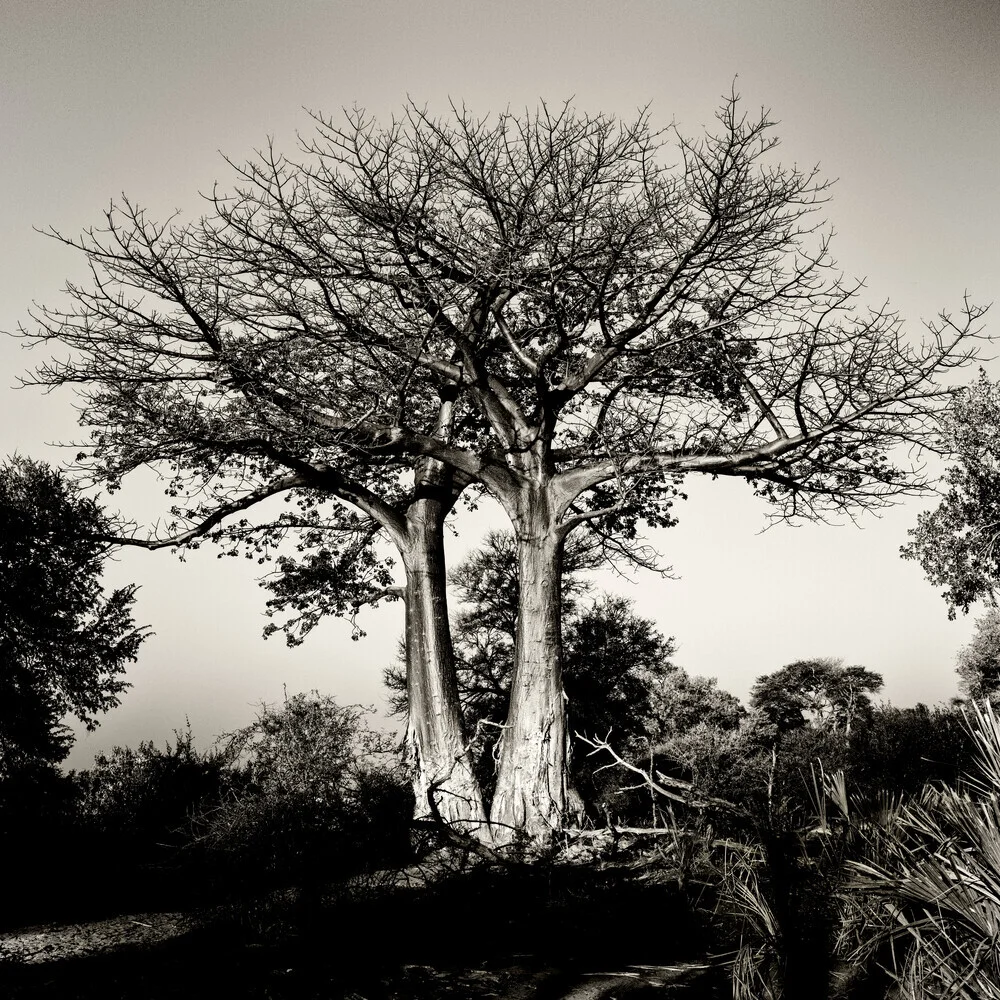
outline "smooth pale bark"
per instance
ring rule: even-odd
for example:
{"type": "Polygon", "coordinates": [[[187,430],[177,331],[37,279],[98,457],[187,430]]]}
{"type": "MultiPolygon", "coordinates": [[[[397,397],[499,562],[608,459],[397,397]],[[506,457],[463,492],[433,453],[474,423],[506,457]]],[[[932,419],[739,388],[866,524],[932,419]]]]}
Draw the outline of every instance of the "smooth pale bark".
{"type": "Polygon", "coordinates": [[[488,842],[489,828],[480,790],[474,774],[463,732],[447,605],[443,531],[446,503],[436,496],[418,498],[407,510],[406,539],[401,551],[406,572],[405,606],[406,618],[405,634],[408,712],[407,745],[413,773],[416,818],[439,818],[455,828],[488,842]]]}
{"type": "Polygon", "coordinates": [[[565,696],[562,679],[561,593],[562,540],[547,508],[544,493],[533,491],[522,496],[517,506],[519,605],[510,706],[501,744],[497,784],[490,815],[496,843],[506,843],[520,835],[537,845],[544,845],[563,824],[568,808],[577,806],[578,798],[569,787],[565,696]]]}

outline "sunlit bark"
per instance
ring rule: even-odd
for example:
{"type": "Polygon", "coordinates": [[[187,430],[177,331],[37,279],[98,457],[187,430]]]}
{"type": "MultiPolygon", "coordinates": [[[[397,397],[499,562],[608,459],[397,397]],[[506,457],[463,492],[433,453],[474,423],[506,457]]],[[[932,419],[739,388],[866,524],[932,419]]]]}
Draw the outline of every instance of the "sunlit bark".
{"type": "Polygon", "coordinates": [[[482,798],[474,773],[463,731],[455,672],[447,603],[443,537],[443,527],[446,504],[438,495],[418,498],[407,510],[407,531],[402,553],[406,574],[405,600],[406,608],[405,634],[408,716],[406,742],[413,776],[416,818],[440,820],[482,839],[490,838],[482,798]]]}
{"type": "Polygon", "coordinates": [[[572,798],[568,785],[566,713],[562,674],[561,589],[562,542],[543,491],[527,490],[518,498],[516,532],[518,547],[519,605],[509,711],[502,739],[496,788],[490,816],[498,842],[508,840],[519,830],[535,842],[545,842],[562,825],[572,798]]]}

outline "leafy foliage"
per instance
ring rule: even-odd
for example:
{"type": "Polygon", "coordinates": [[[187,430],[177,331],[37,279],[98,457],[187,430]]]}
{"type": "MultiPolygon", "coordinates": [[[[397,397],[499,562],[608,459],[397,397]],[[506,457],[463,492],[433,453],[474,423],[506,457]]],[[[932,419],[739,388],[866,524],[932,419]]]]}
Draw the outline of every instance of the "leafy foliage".
{"type": "Polygon", "coordinates": [[[846,761],[846,770],[852,785],[863,795],[871,796],[887,792],[897,795],[915,793],[929,783],[957,786],[974,762],[973,742],[962,712],[954,707],[929,707],[920,704],[909,708],[879,706],[852,738],[846,761]]]}
{"type": "Polygon", "coordinates": [[[849,864],[852,875],[849,888],[859,895],[860,905],[853,911],[847,932],[857,942],[856,956],[888,955],[898,980],[898,995],[909,1000],[993,1000],[1000,997],[1000,963],[996,946],[997,928],[1000,924],[1000,724],[989,704],[972,715],[978,762],[966,788],[927,786],[919,795],[890,807],[869,837],[869,858],[849,864]]]}
{"type": "Polygon", "coordinates": [[[0,850],[9,860],[9,876],[4,882],[3,905],[0,909],[0,929],[9,924],[51,918],[54,902],[68,885],[80,886],[81,872],[93,873],[83,895],[89,897],[99,893],[101,884],[113,870],[110,857],[106,860],[96,854],[88,858],[89,842],[81,828],[78,810],[79,794],[74,781],[54,766],[17,769],[0,781],[0,850]],[[19,871],[28,877],[13,877],[19,871]]]}
{"type": "Polygon", "coordinates": [[[258,890],[264,884],[329,879],[407,856],[412,799],[407,791],[397,740],[367,726],[368,708],[340,705],[331,697],[315,693],[290,696],[281,707],[262,705],[254,722],[222,739],[220,754],[240,777],[239,786],[212,810],[203,810],[197,820],[197,848],[232,878],[244,873],[258,890]]]}
{"type": "Polygon", "coordinates": [[[911,542],[901,550],[905,558],[918,560],[932,585],[942,587],[950,618],[959,610],[966,614],[975,601],[992,599],[996,583],[1000,576],[1000,383],[993,383],[982,369],[977,381],[957,395],[941,421],[942,448],[955,460],[944,475],[943,494],[936,508],[919,515],[916,527],[910,530],[911,542]]]}
{"type": "Polygon", "coordinates": [[[185,842],[191,817],[223,800],[230,788],[232,776],[225,756],[213,750],[201,753],[196,746],[189,726],[184,731],[175,731],[173,744],[168,741],[162,749],[150,741],[142,741],[137,748],[115,746],[109,754],[98,754],[92,767],[78,774],[75,779],[82,795],[80,811],[86,822],[103,837],[114,842],[126,853],[150,851],[154,845],[175,847],[185,842]],[[131,851],[124,843],[130,841],[131,851]]]}
{"type": "Polygon", "coordinates": [[[92,769],[63,775],[55,771],[19,773],[0,783],[0,848],[32,874],[30,879],[11,879],[5,887],[7,917],[24,920],[85,919],[160,907],[174,908],[202,903],[207,883],[204,870],[180,857],[189,839],[191,819],[198,811],[215,807],[238,779],[215,752],[197,750],[189,730],[175,733],[175,741],[160,748],[145,740],[137,749],[119,747],[97,757],[92,769]]]}
{"type": "Polygon", "coordinates": [[[7,889],[13,916],[36,919],[93,917],[157,907],[191,907],[222,899],[259,899],[272,890],[295,886],[306,892],[360,871],[390,866],[410,857],[409,835],[413,808],[395,740],[367,726],[367,709],[338,705],[331,697],[314,694],[288,697],[283,708],[262,707],[255,721],[207,750],[199,750],[188,727],[161,747],[149,741],[98,755],[92,768],[70,774],[17,775],[0,783],[0,847],[36,875],[7,889]],[[81,890],[80,871],[89,873],[85,890],[81,890]]]}
{"type": "Polygon", "coordinates": [[[651,702],[648,725],[653,742],[660,745],[701,727],[712,731],[729,732],[738,728],[746,715],[746,710],[734,695],[719,688],[717,679],[691,674],[678,668],[661,678],[652,686],[649,694],[651,702]]]}
{"type": "MultiPolygon", "coordinates": [[[[324,508],[324,496],[304,493],[296,499],[299,517],[284,516],[266,529],[256,528],[257,545],[264,547],[268,542],[276,548],[288,534],[295,535],[295,555],[284,553],[275,557],[274,568],[260,582],[272,595],[267,602],[267,615],[274,620],[264,628],[265,637],[282,630],[289,646],[298,646],[325,617],[333,615],[348,618],[353,626],[352,639],[365,635],[354,618],[362,605],[376,606],[383,599],[393,599],[393,559],[380,552],[374,542],[380,531],[377,523],[348,510],[339,510],[335,519],[324,508]]],[[[230,551],[235,553],[240,545],[229,535],[230,551]]]]}
{"type": "Polygon", "coordinates": [[[809,725],[834,732],[842,730],[848,737],[856,724],[867,716],[871,708],[870,694],[879,692],[883,685],[882,677],[862,666],[844,666],[842,661],[828,658],[794,662],[771,674],[759,677],[751,692],[751,706],[760,710],[781,733],[809,725]]]}
{"type": "Polygon", "coordinates": [[[67,755],[71,741],[60,719],[71,713],[93,730],[100,714],[117,705],[128,684],[122,679],[127,662],[134,661],[147,631],[136,626],[132,617],[135,587],[130,586],[105,594],[99,581],[108,546],[97,539],[108,532],[107,521],[96,503],[78,494],[57,472],[42,464],[16,457],[0,467],[0,779],[23,767],[57,763],[67,755]]]}
{"type": "Polygon", "coordinates": [[[959,651],[957,658],[957,669],[960,689],[965,696],[977,702],[987,698],[992,698],[1000,692],[1000,609],[993,607],[976,621],[976,630],[970,642],[959,651]]]}

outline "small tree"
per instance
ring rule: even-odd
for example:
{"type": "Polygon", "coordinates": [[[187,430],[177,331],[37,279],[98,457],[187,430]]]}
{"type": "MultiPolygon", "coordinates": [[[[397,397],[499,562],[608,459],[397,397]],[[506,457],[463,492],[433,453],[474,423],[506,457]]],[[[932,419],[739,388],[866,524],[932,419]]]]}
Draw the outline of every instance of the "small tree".
{"type": "Polygon", "coordinates": [[[127,663],[134,661],[147,630],[136,626],[131,614],[136,587],[128,586],[106,594],[99,583],[108,546],[94,539],[108,531],[107,522],[98,505],[80,494],[57,472],[41,463],[15,457],[0,467],[0,779],[26,767],[59,763],[68,753],[71,741],[62,717],[72,714],[92,730],[98,725],[98,716],[119,704],[120,696],[129,686],[123,677],[127,663]]]}

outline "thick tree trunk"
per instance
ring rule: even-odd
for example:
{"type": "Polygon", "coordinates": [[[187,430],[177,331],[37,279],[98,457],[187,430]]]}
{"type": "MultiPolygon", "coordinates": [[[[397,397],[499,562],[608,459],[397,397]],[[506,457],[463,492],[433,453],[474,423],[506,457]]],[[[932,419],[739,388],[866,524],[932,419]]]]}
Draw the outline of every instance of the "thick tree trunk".
{"type": "Polygon", "coordinates": [[[416,499],[407,511],[407,543],[402,553],[406,572],[406,625],[405,632],[408,710],[407,744],[413,775],[417,818],[440,818],[454,827],[488,842],[489,828],[478,783],[475,777],[463,733],[448,614],[443,539],[444,504],[437,497],[416,499]]]}
{"type": "Polygon", "coordinates": [[[525,498],[516,527],[518,539],[519,607],[510,707],[501,745],[497,785],[491,811],[494,839],[502,844],[521,834],[537,845],[545,844],[560,827],[574,797],[569,788],[565,698],[562,681],[561,599],[560,588],[562,545],[542,498],[525,498]]]}

